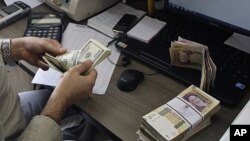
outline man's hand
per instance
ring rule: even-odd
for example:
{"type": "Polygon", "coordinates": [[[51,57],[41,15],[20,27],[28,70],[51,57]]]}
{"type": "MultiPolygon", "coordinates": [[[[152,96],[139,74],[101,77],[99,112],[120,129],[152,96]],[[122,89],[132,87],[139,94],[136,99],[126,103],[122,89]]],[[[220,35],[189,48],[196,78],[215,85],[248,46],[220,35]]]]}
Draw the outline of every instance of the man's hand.
{"type": "Polygon", "coordinates": [[[45,107],[42,112],[42,116],[43,115],[47,116],[53,119],[58,123],[60,123],[61,117],[64,111],[70,106],[81,100],[87,99],[92,94],[92,90],[95,83],[96,77],[97,79],[97,73],[95,69],[88,71],[92,66],[92,62],[88,61],[86,61],[83,63],[78,65],[71,68],[66,72],[64,73],[57,86],[54,90],[48,101],[47,105],[45,107]],[[82,75],[82,74],[86,74],[87,75],[82,75]],[[85,73],[88,72],[87,74],[85,73]]]}
{"type": "Polygon", "coordinates": [[[45,38],[31,37],[24,37],[20,38],[15,38],[11,39],[11,48],[12,56],[15,61],[21,60],[25,60],[26,61],[32,65],[42,68],[43,70],[47,70],[49,68],[47,64],[46,64],[42,61],[42,57],[46,51],[47,53],[54,55],[58,55],[62,54],[66,52],[66,49],[61,47],[60,43],[55,40],[45,38]]]}

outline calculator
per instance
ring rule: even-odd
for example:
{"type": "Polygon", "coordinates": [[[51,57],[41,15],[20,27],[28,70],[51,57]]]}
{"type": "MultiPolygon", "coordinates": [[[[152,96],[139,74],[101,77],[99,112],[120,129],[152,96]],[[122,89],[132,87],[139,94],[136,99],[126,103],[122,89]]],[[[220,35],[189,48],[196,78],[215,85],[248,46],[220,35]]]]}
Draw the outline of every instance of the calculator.
{"type": "Polygon", "coordinates": [[[60,12],[56,13],[38,12],[34,13],[31,13],[28,19],[27,28],[24,34],[24,37],[37,37],[53,39],[57,40],[59,42],[61,41],[62,35],[63,32],[67,23],[66,15],[65,14],[60,12]]]}

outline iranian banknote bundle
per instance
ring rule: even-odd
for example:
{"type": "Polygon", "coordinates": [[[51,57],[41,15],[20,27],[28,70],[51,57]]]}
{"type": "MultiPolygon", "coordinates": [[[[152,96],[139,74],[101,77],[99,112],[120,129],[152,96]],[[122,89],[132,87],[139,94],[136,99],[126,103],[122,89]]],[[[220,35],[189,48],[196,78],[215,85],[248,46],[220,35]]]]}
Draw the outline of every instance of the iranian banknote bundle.
{"type": "Polygon", "coordinates": [[[171,64],[175,66],[186,68],[190,68],[200,70],[201,72],[200,88],[208,92],[211,85],[213,88],[216,75],[216,70],[217,70],[216,66],[210,56],[209,53],[208,47],[199,43],[184,39],[180,37],[179,36],[178,41],[171,42],[171,46],[169,49],[171,61],[171,64]]]}
{"type": "Polygon", "coordinates": [[[81,63],[87,60],[91,60],[93,63],[92,68],[94,67],[111,54],[111,53],[110,49],[109,49],[97,41],[93,39],[89,39],[87,43],[83,45],[81,49],[79,50],[68,51],[64,54],[56,56],[55,57],[47,53],[43,56],[43,58],[49,66],[50,67],[58,71],[63,72],[67,71],[68,69],[81,63]]]}
{"type": "Polygon", "coordinates": [[[148,140],[155,141],[183,141],[187,139],[198,132],[206,127],[211,124],[211,116],[218,112],[220,108],[220,102],[216,99],[211,96],[197,87],[192,85],[187,88],[174,98],[165,104],[159,107],[148,113],[142,117],[142,122],[140,128],[136,133],[138,141],[150,141],[148,140]]]}

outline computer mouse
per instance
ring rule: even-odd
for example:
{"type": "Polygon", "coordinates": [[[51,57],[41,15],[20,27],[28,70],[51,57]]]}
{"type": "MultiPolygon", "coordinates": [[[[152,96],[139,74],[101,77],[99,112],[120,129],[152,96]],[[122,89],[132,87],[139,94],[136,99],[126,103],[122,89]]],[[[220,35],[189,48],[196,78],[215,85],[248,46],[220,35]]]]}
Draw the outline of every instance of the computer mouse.
{"type": "Polygon", "coordinates": [[[122,91],[123,91],[127,92],[132,91],[137,88],[138,84],[144,80],[144,76],[143,72],[141,72],[137,70],[132,69],[128,69],[123,72],[122,73],[119,78],[117,82],[117,87],[122,91]]]}

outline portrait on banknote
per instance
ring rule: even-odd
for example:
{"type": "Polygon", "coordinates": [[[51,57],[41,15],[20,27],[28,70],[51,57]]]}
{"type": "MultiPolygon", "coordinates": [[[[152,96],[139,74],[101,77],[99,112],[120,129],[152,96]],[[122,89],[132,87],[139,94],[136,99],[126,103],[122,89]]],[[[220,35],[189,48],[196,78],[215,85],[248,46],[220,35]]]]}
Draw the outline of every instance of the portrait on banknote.
{"type": "Polygon", "coordinates": [[[191,50],[180,50],[179,55],[178,53],[179,58],[179,62],[182,64],[187,64],[191,65],[200,66],[202,65],[202,60],[200,60],[204,58],[203,57],[201,53],[200,52],[196,52],[191,50]]]}
{"type": "Polygon", "coordinates": [[[193,91],[189,92],[183,96],[183,99],[192,104],[197,110],[201,112],[207,107],[208,107],[209,103],[211,103],[211,101],[205,97],[201,96],[203,95],[197,94],[197,92],[196,91],[193,91]]]}

